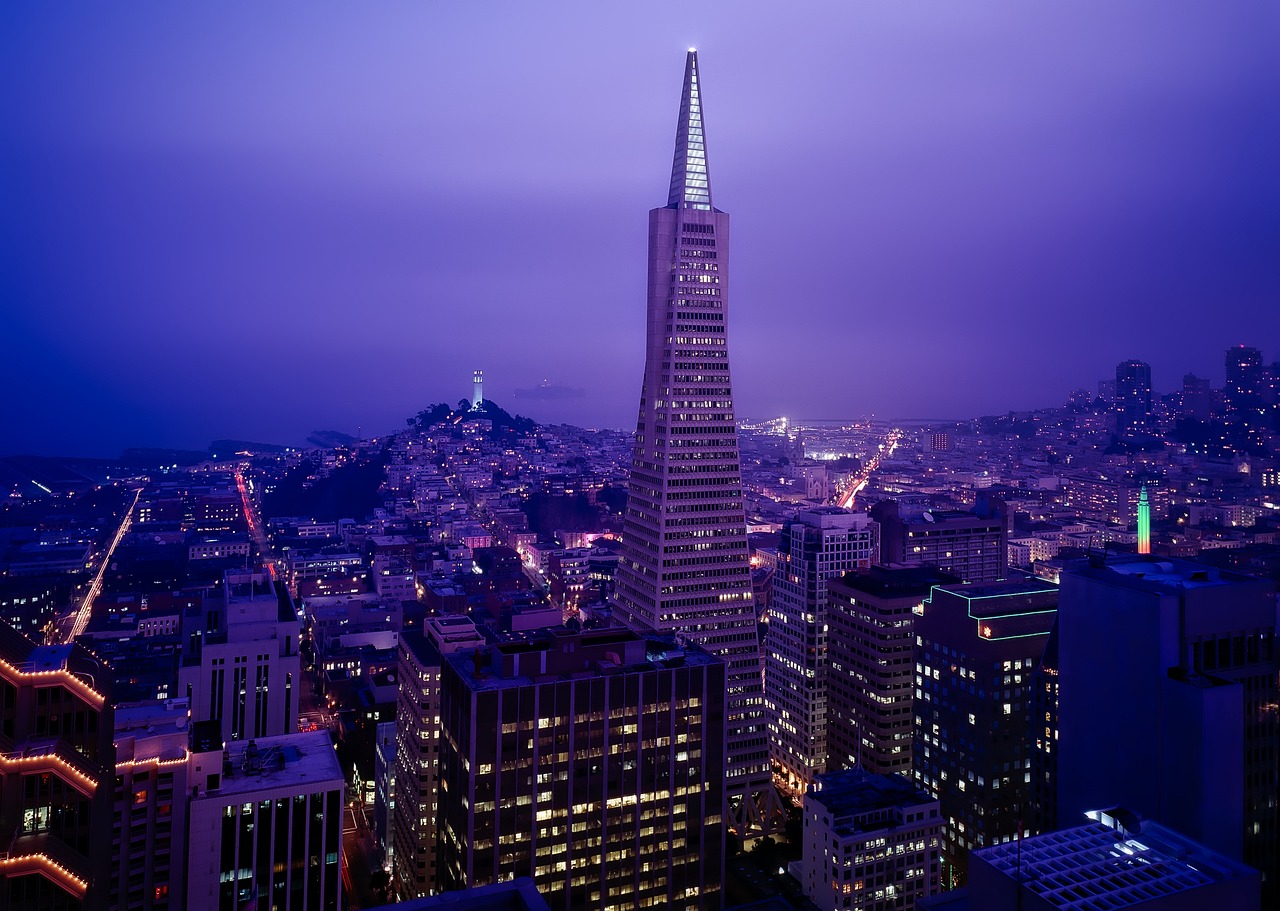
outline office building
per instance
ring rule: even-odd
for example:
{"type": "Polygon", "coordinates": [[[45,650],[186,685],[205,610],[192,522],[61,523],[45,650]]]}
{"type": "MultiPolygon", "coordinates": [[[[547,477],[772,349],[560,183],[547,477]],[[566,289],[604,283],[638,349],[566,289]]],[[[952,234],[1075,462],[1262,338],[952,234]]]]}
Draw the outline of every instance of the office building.
{"type": "Polygon", "coordinates": [[[423,631],[405,630],[401,635],[398,650],[398,694],[396,728],[395,810],[392,815],[392,887],[401,901],[426,895],[439,889],[436,852],[440,730],[440,688],[442,656],[483,645],[485,641],[470,618],[443,616],[425,618],[423,631]]]}
{"type": "Polygon", "coordinates": [[[109,695],[110,669],[79,645],[38,646],[0,622],[0,831],[5,839],[0,860],[0,911],[25,911],[29,909],[89,909],[106,907],[108,897],[113,774],[112,711],[109,695]]]}
{"type": "Polygon", "coordinates": [[[770,735],[770,757],[777,780],[793,794],[802,794],[815,775],[827,768],[827,716],[828,580],[852,570],[869,568],[878,555],[878,527],[867,515],[828,505],[803,512],[785,524],[780,537],[765,643],[765,703],[770,735]]]}
{"type": "Polygon", "coordinates": [[[904,515],[897,501],[887,500],[876,503],[870,510],[870,516],[880,525],[881,545],[881,563],[917,566],[933,566],[966,582],[987,582],[1004,578],[1007,570],[1008,510],[1001,498],[981,492],[972,510],[966,512],[955,510],[927,510],[921,513],[904,515]]]}
{"type": "Polygon", "coordinates": [[[1012,580],[993,583],[935,586],[915,622],[917,657],[913,773],[917,783],[939,798],[946,823],[943,846],[945,882],[963,883],[970,849],[1011,841],[1027,829],[1033,778],[1032,712],[1034,675],[1043,655],[1058,607],[1058,589],[1039,580],[1012,580]]]}
{"type": "Polygon", "coordinates": [[[1135,360],[1129,360],[1117,364],[1115,386],[1116,390],[1115,409],[1117,417],[1117,431],[1123,434],[1149,429],[1152,412],[1152,392],[1150,367],[1147,363],[1135,360]]]}
{"type": "Polygon", "coordinates": [[[228,743],[225,752],[214,727],[203,723],[193,730],[192,756],[188,767],[192,794],[189,806],[187,909],[194,910],[270,908],[286,911],[334,911],[341,907],[341,835],[345,781],[327,730],[228,743]]]}
{"type": "Polygon", "coordinates": [[[137,911],[185,910],[187,811],[190,790],[187,783],[190,738],[189,705],[184,699],[116,705],[115,714],[115,791],[111,841],[112,869],[108,908],[137,911]]]}
{"type": "Polygon", "coordinates": [[[934,585],[956,584],[961,580],[931,567],[873,566],[864,572],[850,573],[829,582],[827,703],[828,769],[859,767],[878,774],[910,773],[914,731],[912,702],[914,686],[914,620],[934,585]]]}
{"type": "Polygon", "coordinates": [[[1200,911],[1207,908],[1253,911],[1261,909],[1258,872],[1167,827],[1139,819],[1125,810],[1089,812],[1093,822],[975,851],[971,857],[969,888],[961,903],[937,905],[950,911],[1064,911],[1071,909],[1107,909],[1111,911],[1200,911]]]}
{"type": "Polygon", "coordinates": [[[1277,858],[1277,777],[1280,772],[1280,719],[1277,715],[1276,599],[1273,582],[1181,560],[1132,557],[1112,559],[1062,574],[1059,619],[1059,688],[1058,793],[1060,821],[1067,824],[1092,807],[1122,805],[1263,871],[1268,899],[1274,899],[1277,858]]]}
{"type": "Polygon", "coordinates": [[[295,688],[301,685],[298,644],[301,626],[288,593],[264,572],[227,572],[221,598],[195,617],[195,629],[188,629],[178,678],[180,695],[190,700],[193,721],[220,720],[223,739],[233,741],[285,734],[297,730],[298,694],[295,688]]]}
{"type": "Polygon", "coordinates": [[[698,648],[680,649],[675,642],[614,629],[577,634],[562,629],[535,639],[506,642],[445,656],[442,674],[439,803],[439,869],[444,890],[480,886],[519,876],[531,877],[553,911],[655,907],[716,911],[722,907],[725,763],[724,664],[698,648]]]}
{"type": "Polygon", "coordinates": [[[771,779],[762,690],[760,648],[751,582],[738,443],[727,344],[729,215],[712,206],[703,120],[702,91],[696,51],[688,52],[668,203],[649,212],[648,293],[645,367],[614,597],[614,616],[633,630],[673,634],[704,646],[727,664],[729,740],[725,771],[731,826],[741,832],[770,827],[777,821],[777,802],[771,779]]]}
{"type": "Polygon", "coordinates": [[[904,776],[872,774],[858,768],[819,775],[805,797],[800,882],[806,897],[824,911],[855,909],[862,911],[911,911],[919,900],[940,891],[940,846],[943,824],[938,800],[925,793],[904,776]]]}

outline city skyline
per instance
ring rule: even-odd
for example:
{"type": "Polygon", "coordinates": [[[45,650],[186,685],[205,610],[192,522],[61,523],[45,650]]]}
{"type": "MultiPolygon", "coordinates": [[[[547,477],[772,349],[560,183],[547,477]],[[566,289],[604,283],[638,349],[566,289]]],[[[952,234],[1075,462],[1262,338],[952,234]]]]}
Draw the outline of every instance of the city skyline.
{"type": "Polygon", "coordinates": [[[388,7],[375,13],[268,11],[6,10],[6,251],[0,270],[8,342],[5,452],[112,455],[125,445],[198,447],[219,436],[295,444],[316,428],[392,432],[422,406],[467,395],[471,370],[486,370],[489,398],[540,420],[626,428],[640,366],[642,210],[662,188],[654,170],[669,147],[670,62],[690,44],[711,60],[718,187],[735,208],[737,399],[739,415],[963,417],[1050,405],[1135,357],[1151,364],[1155,390],[1170,391],[1188,371],[1222,382],[1222,350],[1243,342],[1276,359],[1280,179],[1275,172],[1280,69],[1270,52],[1276,14],[1258,3],[1227,12],[1180,6],[1034,11],[989,4],[920,18],[903,11],[813,6],[782,20],[759,7],[710,6],[697,24],[619,11],[507,8],[496,26],[474,12],[388,7]],[[526,400],[513,394],[545,380],[582,396],[526,400]]]}

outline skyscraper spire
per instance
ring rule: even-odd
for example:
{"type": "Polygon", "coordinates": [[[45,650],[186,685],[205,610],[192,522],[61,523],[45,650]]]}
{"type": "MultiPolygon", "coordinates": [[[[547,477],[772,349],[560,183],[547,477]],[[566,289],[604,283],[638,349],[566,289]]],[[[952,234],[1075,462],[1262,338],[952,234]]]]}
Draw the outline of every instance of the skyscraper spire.
{"type": "Polygon", "coordinates": [[[680,112],[677,126],[675,150],[668,201],[668,207],[710,210],[711,198],[702,113],[700,82],[696,50],[691,48],[687,56],[680,112]]]}

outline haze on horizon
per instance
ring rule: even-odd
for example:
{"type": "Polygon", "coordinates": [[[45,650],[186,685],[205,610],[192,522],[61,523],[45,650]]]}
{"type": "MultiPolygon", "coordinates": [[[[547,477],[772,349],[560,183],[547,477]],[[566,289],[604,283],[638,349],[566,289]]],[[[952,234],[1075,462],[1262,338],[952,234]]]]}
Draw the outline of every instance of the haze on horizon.
{"type": "Polygon", "coordinates": [[[642,376],[646,210],[664,203],[685,48],[700,49],[714,202],[733,216],[730,352],[739,417],[961,417],[1054,405],[1132,356],[1151,362],[1157,391],[1172,391],[1189,370],[1221,384],[1223,349],[1243,342],[1280,361],[1280,7],[1268,2],[1030,5],[1008,1],[961,4],[810,4],[795,11],[764,3],[655,4],[632,8],[574,3],[380,4],[375,7],[10,4],[0,11],[0,201],[0,379],[5,385],[0,452],[113,455],[128,445],[202,447],[219,437],[299,444],[312,429],[387,433],[426,405],[468,397],[472,369],[485,369],[487,397],[538,420],[631,428],[642,376]],[[516,399],[541,381],[586,392],[578,398],[516,399]]]}

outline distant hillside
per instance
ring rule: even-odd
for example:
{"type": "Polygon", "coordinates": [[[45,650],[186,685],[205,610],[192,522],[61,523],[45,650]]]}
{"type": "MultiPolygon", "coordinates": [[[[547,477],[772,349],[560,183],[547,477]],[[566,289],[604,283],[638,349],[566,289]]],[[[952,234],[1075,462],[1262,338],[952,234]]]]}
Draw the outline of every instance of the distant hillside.
{"type": "Polygon", "coordinates": [[[519,415],[512,415],[496,403],[487,399],[483,400],[478,409],[472,409],[468,401],[464,399],[459,402],[457,409],[452,409],[445,403],[439,403],[423,410],[406,420],[407,425],[420,431],[424,431],[442,422],[448,421],[459,424],[477,420],[489,420],[492,424],[491,436],[497,437],[510,431],[522,434],[531,433],[537,430],[539,426],[535,420],[519,415]]]}

